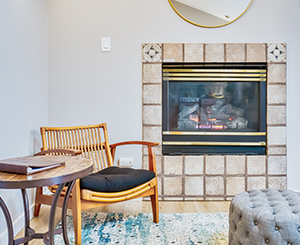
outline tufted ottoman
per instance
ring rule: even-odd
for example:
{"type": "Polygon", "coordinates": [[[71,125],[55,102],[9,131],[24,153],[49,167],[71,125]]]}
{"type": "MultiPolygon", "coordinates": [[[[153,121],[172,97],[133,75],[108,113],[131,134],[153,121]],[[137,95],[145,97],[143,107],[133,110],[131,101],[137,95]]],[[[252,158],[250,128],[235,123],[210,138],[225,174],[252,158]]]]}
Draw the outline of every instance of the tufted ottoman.
{"type": "Polygon", "coordinates": [[[252,190],[238,194],[231,200],[229,215],[229,245],[237,245],[241,244],[246,245],[259,245],[263,244],[278,245],[300,245],[300,195],[293,191],[289,190],[262,189],[264,190],[252,190]]]}

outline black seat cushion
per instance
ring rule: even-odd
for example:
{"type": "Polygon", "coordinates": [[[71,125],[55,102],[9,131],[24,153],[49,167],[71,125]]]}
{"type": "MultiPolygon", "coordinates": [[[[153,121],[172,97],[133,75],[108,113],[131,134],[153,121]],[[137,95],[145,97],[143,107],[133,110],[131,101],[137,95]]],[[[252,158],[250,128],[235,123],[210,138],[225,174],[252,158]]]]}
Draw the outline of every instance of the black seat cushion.
{"type": "Polygon", "coordinates": [[[127,190],[134,187],[138,186],[148,181],[149,181],[155,177],[155,173],[151,171],[140,169],[122,168],[114,166],[113,167],[109,167],[100,171],[96,173],[91,174],[81,179],[80,180],[80,189],[88,189],[92,191],[105,192],[115,192],[127,190]]]}

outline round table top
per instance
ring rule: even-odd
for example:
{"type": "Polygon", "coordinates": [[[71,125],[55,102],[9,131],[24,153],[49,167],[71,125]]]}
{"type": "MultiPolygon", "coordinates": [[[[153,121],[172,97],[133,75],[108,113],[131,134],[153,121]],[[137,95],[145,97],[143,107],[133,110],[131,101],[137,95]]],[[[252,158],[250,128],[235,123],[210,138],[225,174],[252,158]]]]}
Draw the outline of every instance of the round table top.
{"type": "Polygon", "coordinates": [[[68,156],[60,155],[54,156],[44,155],[46,156],[41,156],[19,157],[24,160],[24,159],[29,160],[33,158],[35,159],[56,160],[65,162],[65,166],[56,167],[52,169],[47,170],[37,173],[29,175],[9,173],[7,172],[0,172],[0,188],[4,189],[22,189],[53,185],[58,184],[64,183],[80,178],[87,176],[91,172],[93,171],[93,162],[89,159],[78,156],[68,156]]]}

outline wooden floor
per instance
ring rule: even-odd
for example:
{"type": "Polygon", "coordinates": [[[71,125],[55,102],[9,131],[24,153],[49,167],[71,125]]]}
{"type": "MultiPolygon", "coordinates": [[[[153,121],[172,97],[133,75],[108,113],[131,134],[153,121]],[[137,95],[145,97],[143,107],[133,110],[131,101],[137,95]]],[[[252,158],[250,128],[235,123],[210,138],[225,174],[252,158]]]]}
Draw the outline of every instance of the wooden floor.
{"type": "MultiPolygon", "coordinates": [[[[230,201],[182,201],[178,202],[168,201],[159,201],[160,213],[185,213],[208,212],[228,212],[230,201]]],[[[132,212],[151,213],[151,205],[150,201],[130,201],[102,207],[86,210],[84,212],[113,212],[128,213],[132,212]]],[[[45,232],[48,228],[48,219],[50,210],[50,206],[45,206],[41,209],[40,216],[31,220],[30,225],[37,233],[41,233],[45,232]]],[[[57,225],[60,221],[61,209],[57,209],[55,221],[57,225]]],[[[34,240],[28,243],[31,245],[38,245],[45,244],[40,240],[34,240]]],[[[15,238],[19,238],[23,236],[24,232],[23,229],[15,238]]]]}

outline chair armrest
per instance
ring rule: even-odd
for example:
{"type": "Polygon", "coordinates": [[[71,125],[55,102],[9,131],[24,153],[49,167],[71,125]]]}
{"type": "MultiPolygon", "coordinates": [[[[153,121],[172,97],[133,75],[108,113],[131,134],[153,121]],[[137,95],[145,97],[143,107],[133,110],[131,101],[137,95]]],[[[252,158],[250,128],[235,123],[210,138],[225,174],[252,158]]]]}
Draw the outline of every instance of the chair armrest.
{"type": "Polygon", "coordinates": [[[36,156],[51,154],[56,155],[65,154],[73,156],[81,154],[82,152],[81,150],[69,149],[51,149],[43,151],[42,151],[35,154],[33,155],[36,156]]]}
{"type": "Polygon", "coordinates": [[[155,155],[152,148],[159,145],[160,144],[156,142],[144,141],[123,141],[125,142],[121,142],[113,144],[110,145],[111,149],[112,157],[114,162],[114,160],[116,151],[116,147],[120,146],[129,145],[142,145],[147,146],[148,150],[149,168],[149,170],[155,172],[156,175],[156,168],[155,155]]]}

